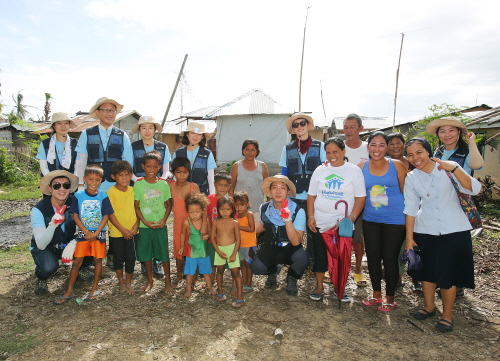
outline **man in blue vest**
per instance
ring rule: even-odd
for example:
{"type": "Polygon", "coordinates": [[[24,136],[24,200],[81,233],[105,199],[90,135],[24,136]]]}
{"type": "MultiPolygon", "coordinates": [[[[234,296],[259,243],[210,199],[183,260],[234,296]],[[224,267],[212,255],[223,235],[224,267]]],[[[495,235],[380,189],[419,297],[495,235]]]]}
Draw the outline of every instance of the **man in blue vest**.
{"type": "Polygon", "coordinates": [[[123,109],[123,105],[112,99],[106,97],[98,98],[96,104],[90,109],[90,117],[100,120],[100,124],[83,131],[79,139],[76,150],[78,154],[77,167],[77,174],[80,178],[80,185],[83,186],[83,178],[84,170],[87,164],[98,164],[104,169],[104,180],[99,187],[102,192],[105,192],[116,183],[111,177],[111,165],[117,160],[126,160],[132,165],[134,161],[131,144],[128,136],[126,132],[112,125],[116,119],[116,115],[123,109]]]}
{"type": "MultiPolygon", "coordinates": [[[[69,194],[76,191],[78,187],[78,177],[64,170],[55,170],[44,176],[40,182],[40,190],[47,196],[33,207],[31,211],[31,224],[33,233],[30,250],[36,266],[35,271],[36,280],[34,290],[36,295],[41,296],[48,292],[47,279],[57,271],[60,259],[71,261],[76,245],[76,225],[69,210],[73,197],[69,194]]],[[[89,281],[93,280],[93,272],[87,268],[93,261],[92,257],[86,257],[79,274],[84,280],[89,281]]]]}

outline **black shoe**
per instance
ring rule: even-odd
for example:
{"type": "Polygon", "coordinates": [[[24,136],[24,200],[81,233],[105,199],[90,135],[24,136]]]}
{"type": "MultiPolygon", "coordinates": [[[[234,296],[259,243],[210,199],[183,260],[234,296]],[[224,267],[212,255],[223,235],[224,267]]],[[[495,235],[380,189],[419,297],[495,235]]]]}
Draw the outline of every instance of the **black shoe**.
{"type": "Polygon", "coordinates": [[[453,323],[454,325],[453,319],[451,322],[443,319],[440,319],[435,326],[437,330],[438,330],[441,332],[451,332],[453,329],[453,323]]]}
{"type": "Polygon", "coordinates": [[[86,268],[81,268],[78,275],[84,282],[90,282],[94,280],[94,274],[90,267],[84,267],[86,268]]]}
{"type": "Polygon", "coordinates": [[[141,274],[143,275],[147,275],[146,267],[145,266],[144,262],[141,262],[141,274]]]}
{"type": "Polygon", "coordinates": [[[158,278],[162,278],[164,277],[164,273],[162,265],[162,263],[156,259],[152,261],[152,268],[154,276],[154,277],[158,278]]]}
{"type": "Polygon", "coordinates": [[[266,287],[272,287],[276,285],[277,283],[277,277],[281,270],[281,266],[279,264],[277,267],[277,271],[274,273],[268,275],[265,284],[266,287]]]}
{"type": "Polygon", "coordinates": [[[297,279],[289,275],[288,274],[286,281],[286,293],[291,296],[295,296],[298,294],[297,279]]]}
{"type": "Polygon", "coordinates": [[[48,291],[47,281],[45,280],[37,279],[34,286],[34,291],[35,295],[40,296],[41,296],[45,295],[48,291]]]}
{"type": "Polygon", "coordinates": [[[464,289],[459,287],[456,287],[456,297],[463,297],[464,295],[464,289]]]}
{"type": "Polygon", "coordinates": [[[431,312],[429,312],[424,309],[417,311],[415,311],[413,315],[415,319],[420,320],[424,320],[428,318],[432,317],[436,315],[436,308],[431,312]],[[422,311],[424,312],[419,312],[422,311]]]}

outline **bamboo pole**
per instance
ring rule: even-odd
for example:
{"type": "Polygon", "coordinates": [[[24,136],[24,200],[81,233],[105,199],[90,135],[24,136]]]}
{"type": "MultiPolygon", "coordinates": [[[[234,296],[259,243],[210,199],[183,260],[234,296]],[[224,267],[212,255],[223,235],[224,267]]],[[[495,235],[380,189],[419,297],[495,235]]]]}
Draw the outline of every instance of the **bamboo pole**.
{"type": "Polygon", "coordinates": [[[300,113],[301,109],[301,98],[302,80],[303,64],[304,56],[305,44],[306,34],[306,30],[309,7],[310,8],[312,7],[310,6],[307,7],[306,18],[304,27],[303,42],[302,52],[301,63],[300,71],[299,90],[299,105],[298,110],[300,113]]]}
{"type": "Polygon", "coordinates": [[[402,35],[400,50],[398,64],[397,72],[396,77],[396,86],[394,102],[394,108],[393,123],[393,127],[395,126],[396,114],[396,110],[397,96],[398,88],[399,74],[401,57],[403,45],[404,35],[404,33],[401,33],[402,35]]]}
{"type": "Polygon", "coordinates": [[[164,125],[168,114],[175,95],[176,91],[178,85],[183,72],[184,67],[188,56],[188,54],[185,54],[184,60],[183,62],[179,73],[172,93],[170,99],[165,113],[162,122],[162,128],[164,125]]]}

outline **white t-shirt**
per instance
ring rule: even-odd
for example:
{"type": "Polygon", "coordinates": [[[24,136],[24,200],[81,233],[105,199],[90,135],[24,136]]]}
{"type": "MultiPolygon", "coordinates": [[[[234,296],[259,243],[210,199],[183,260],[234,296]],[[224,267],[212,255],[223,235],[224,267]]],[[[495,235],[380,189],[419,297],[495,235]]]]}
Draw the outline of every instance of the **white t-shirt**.
{"type": "Polygon", "coordinates": [[[314,205],[314,216],[316,221],[316,225],[320,230],[325,231],[333,227],[339,219],[344,219],[346,212],[344,204],[339,204],[335,211],[335,203],[340,200],[345,200],[348,204],[347,215],[349,215],[354,207],[355,197],[366,197],[366,192],[363,174],[360,168],[352,164],[346,162],[341,167],[333,167],[329,165],[320,165],[314,172],[311,178],[308,194],[316,197],[314,205]]]}
{"type": "Polygon", "coordinates": [[[351,148],[346,145],[348,144],[345,145],[346,153],[346,157],[348,158],[348,162],[352,164],[357,165],[360,163],[369,159],[369,154],[367,146],[367,142],[363,141],[360,147],[356,148],[351,148]]]}

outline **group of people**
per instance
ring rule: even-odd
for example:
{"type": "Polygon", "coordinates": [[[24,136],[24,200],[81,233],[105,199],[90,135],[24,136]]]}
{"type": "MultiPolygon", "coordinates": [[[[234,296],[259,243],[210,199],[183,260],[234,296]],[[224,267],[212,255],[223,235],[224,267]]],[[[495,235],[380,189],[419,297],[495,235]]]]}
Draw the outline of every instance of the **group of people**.
{"type": "MultiPolygon", "coordinates": [[[[423,269],[409,273],[417,291],[423,290],[425,306],[413,315],[419,320],[436,315],[434,302],[436,287],[440,288],[444,312],[435,327],[441,331],[451,331],[453,327],[452,309],[458,288],[474,288],[470,224],[460,205],[452,179],[463,194],[478,194],[481,184],[470,175],[483,164],[472,133],[456,117],[445,117],[429,123],[427,132],[439,138],[441,145],[434,153],[425,138],[414,138],[406,142],[401,134],[371,133],[366,143],[358,137],[363,128],[361,117],[350,113],[344,121],[345,141],[336,136],[323,142],[313,139],[308,133],[315,128],[310,115],[298,112],[286,120],[286,127],[294,140],[284,146],[280,160],[281,174],[270,177],[266,164],[256,159],[260,153],[258,141],[247,139],[242,146],[242,159],[233,165],[230,173],[215,173],[216,164],[212,154],[205,146],[209,137],[202,124],[192,121],[181,135],[184,146],[173,153],[171,161],[168,146],[154,139],[155,132],[161,132],[162,127],[154,118],[143,115],[133,129],[142,139],[132,143],[125,132],[113,126],[116,114],[124,107],[113,99],[100,98],[89,113],[101,123],[83,132],[77,143],[67,135],[74,123],[64,113],[55,113],[52,118],[53,135],[42,142],[38,155],[43,175],[40,186],[46,197],[32,209],[33,236],[31,250],[36,266],[35,294],[47,293],[47,278],[57,270],[59,260],[73,262],[66,292],[53,302],[61,305],[74,297],[73,288],[78,275],[88,279],[89,265],[94,261],[93,287],[84,300],[97,300],[103,257],[111,253],[121,292],[135,294],[131,283],[135,260],[142,262],[147,275],[146,292],[154,286],[153,274],[164,270],[166,294],[171,294],[174,288],[187,287],[184,296],[189,298],[193,289],[206,288],[220,302],[228,300],[222,288],[224,270],[229,267],[233,280],[232,294],[234,308],[244,305],[244,294],[252,291],[252,274],[267,275],[266,286],[275,286],[282,265],[287,263],[286,294],[298,294],[297,282],[309,266],[316,279],[316,286],[308,297],[319,301],[323,297],[328,265],[326,249],[322,234],[337,226],[346,215],[353,223],[355,263],[352,279],[360,287],[368,284],[360,269],[365,248],[373,294],[361,303],[387,313],[398,307],[394,297],[400,275],[399,256],[403,250],[417,249],[422,259],[423,269]],[[173,250],[177,271],[174,281],[170,280],[170,262],[166,221],[172,211],[174,215],[173,250]],[[334,206],[341,200],[347,203],[347,212],[334,206]],[[109,229],[109,248],[106,252],[106,225],[109,229]],[[197,282],[199,274],[204,275],[205,283],[197,282]],[[385,298],[382,293],[382,279],[385,279],[385,298]],[[305,237],[307,248],[302,245],[305,237]]],[[[342,301],[350,301],[349,295],[343,293],[342,301]]]]}

